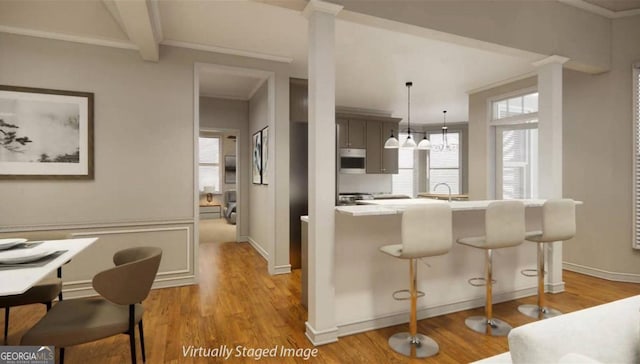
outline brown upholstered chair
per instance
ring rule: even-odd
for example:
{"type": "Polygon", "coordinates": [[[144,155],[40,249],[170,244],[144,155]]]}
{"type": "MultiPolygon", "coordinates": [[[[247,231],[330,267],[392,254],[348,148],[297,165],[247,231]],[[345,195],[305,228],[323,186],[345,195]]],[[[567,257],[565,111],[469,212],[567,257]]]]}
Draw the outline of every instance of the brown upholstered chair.
{"type": "Polygon", "coordinates": [[[142,320],[143,308],[141,303],[148,295],[160,264],[162,250],[155,247],[138,247],[119,251],[114,255],[113,260],[116,266],[97,274],[93,279],[93,287],[103,297],[68,300],[58,303],[31,329],[22,338],[21,345],[51,345],[60,348],[60,363],[64,363],[64,348],[124,333],[128,334],[130,338],[131,361],[136,364],[135,325],[138,324],[143,362],[146,361],[142,320]]]}
{"type": "Polygon", "coordinates": [[[10,311],[10,307],[34,304],[45,304],[48,312],[51,308],[52,302],[57,295],[59,301],[62,301],[62,289],[61,268],[58,268],[57,274],[57,278],[46,278],[39,282],[34,286],[25,292],[21,294],[6,296],[0,296],[0,307],[4,308],[5,312],[4,331],[4,345],[7,345],[10,311]]]}
{"type": "MultiPolygon", "coordinates": [[[[0,308],[5,308],[4,344],[7,345],[10,311],[10,307],[34,304],[45,304],[48,311],[51,307],[53,299],[57,296],[59,301],[62,301],[62,266],[57,269],[57,278],[46,278],[39,282],[33,287],[22,294],[0,297],[0,308]]],[[[24,232],[20,234],[20,238],[25,238],[31,241],[64,239],[73,237],[71,235],[64,233],[38,232],[24,232]]]]}

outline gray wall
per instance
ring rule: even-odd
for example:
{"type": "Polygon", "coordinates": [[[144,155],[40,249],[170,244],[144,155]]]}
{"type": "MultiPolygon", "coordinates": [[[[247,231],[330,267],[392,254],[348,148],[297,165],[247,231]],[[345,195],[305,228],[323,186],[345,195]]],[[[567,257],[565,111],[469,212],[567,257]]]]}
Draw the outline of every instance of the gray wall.
{"type": "Polygon", "coordinates": [[[576,238],[564,245],[564,258],[566,262],[613,272],[640,274],[640,251],[632,249],[632,162],[633,149],[632,138],[634,132],[632,108],[632,63],[640,61],[640,16],[613,20],[612,33],[612,70],[604,74],[592,76],[569,71],[564,74],[564,127],[563,131],[564,155],[564,179],[563,188],[566,195],[585,202],[578,210],[578,232],[576,238]]]}
{"type": "MultiPolygon", "coordinates": [[[[240,57],[162,46],[160,63],[143,62],[137,51],[117,49],[0,33],[0,84],[95,92],[95,179],[90,181],[0,181],[0,231],[16,236],[40,232],[38,236],[99,236],[100,240],[66,268],[67,288],[74,288],[76,295],[91,292],[90,279],[105,264],[110,264],[110,256],[120,248],[133,245],[159,245],[165,250],[156,287],[191,283],[195,281],[198,246],[194,244],[195,194],[194,185],[194,63],[208,63],[273,71],[284,86],[275,88],[288,100],[289,65],[240,57]]],[[[288,134],[288,107],[277,104],[275,115],[285,121],[288,134]]],[[[277,212],[271,211],[267,216],[267,223],[273,225],[277,212]]],[[[281,168],[287,171],[284,178],[288,179],[288,164],[281,168]]],[[[288,261],[288,236],[285,251],[288,261]]],[[[282,200],[288,205],[288,195],[282,200]]]]}
{"type": "Polygon", "coordinates": [[[509,54],[520,54],[520,50],[545,55],[558,54],[570,58],[567,67],[590,72],[603,72],[610,68],[611,26],[612,20],[557,1],[474,1],[470,0],[450,1],[378,1],[340,0],[333,1],[344,5],[347,10],[426,28],[421,29],[400,24],[386,22],[342,12],[340,17],[402,31],[424,35],[458,43],[509,54]],[[473,44],[469,39],[479,40],[487,43],[483,45],[473,44]]]}
{"type": "MultiPolygon", "coordinates": [[[[577,236],[563,245],[563,258],[568,268],[612,277],[611,273],[622,273],[625,279],[640,280],[640,252],[632,248],[632,137],[634,132],[632,109],[632,64],[640,60],[640,16],[615,19],[612,24],[612,70],[596,76],[564,69],[563,112],[563,196],[584,201],[584,205],[577,208],[577,236]]],[[[492,174],[487,157],[490,143],[486,130],[487,116],[487,98],[536,85],[534,77],[471,95],[469,100],[470,116],[469,184],[471,199],[481,199],[489,197],[492,174]]]]}
{"type": "Polygon", "coordinates": [[[489,110],[488,100],[495,97],[528,88],[537,86],[537,80],[535,76],[524,79],[477,93],[469,95],[469,108],[468,137],[469,144],[468,161],[468,184],[469,198],[474,200],[494,198],[494,177],[495,171],[492,166],[494,162],[491,145],[493,138],[490,134],[490,129],[488,126],[489,110]]]}
{"type": "MultiPolygon", "coordinates": [[[[250,206],[249,216],[250,222],[249,237],[265,251],[269,254],[273,253],[270,248],[273,241],[273,220],[269,219],[270,214],[269,203],[268,186],[252,183],[252,176],[250,172],[249,178],[250,184],[249,188],[250,206]]],[[[249,101],[249,132],[250,138],[258,131],[269,125],[268,100],[268,91],[267,82],[264,82],[249,101]]],[[[249,151],[252,151],[252,143],[250,140],[249,145],[249,151]]],[[[268,170],[271,179],[274,171],[268,170]]],[[[268,182],[273,184],[273,178],[268,182]]],[[[271,134],[272,129],[268,130],[271,134]]]]}
{"type": "MultiPolygon", "coordinates": [[[[212,129],[234,129],[240,131],[235,143],[225,138],[224,137],[225,150],[232,150],[237,143],[236,170],[238,185],[222,185],[224,190],[235,189],[238,191],[238,206],[237,210],[238,216],[237,220],[239,229],[240,241],[245,241],[249,235],[249,206],[250,164],[249,105],[248,101],[234,100],[226,100],[208,97],[200,97],[200,127],[212,129]]],[[[229,154],[235,154],[236,153],[226,152],[222,155],[229,154]]]]}

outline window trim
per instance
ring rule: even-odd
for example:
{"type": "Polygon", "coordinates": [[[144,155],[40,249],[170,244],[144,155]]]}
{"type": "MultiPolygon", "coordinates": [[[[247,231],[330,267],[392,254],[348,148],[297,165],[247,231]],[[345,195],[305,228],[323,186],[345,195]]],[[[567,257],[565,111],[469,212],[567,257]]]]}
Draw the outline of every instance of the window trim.
{"type": "MultiPolygon", "coordinates": [[[[538,122],[534,123],[523,123],[515,125],[498,125],[493,128],[494,134],[495,146],[494,167],[495,165],[494,178],[495,181],[494,186],[494,195],[495,199],[504,199],[503,192],[504,185],[503,184],[499,177],[503,178],[503,160],[500,158],[503,154],[503,148],[502,143],[498,144],[498,136],[500,132],[506,129],[511,130],[527,130],[538,129],[538,122]]],[[[538,198],[538,196],[533,196],[530,198],[538,198]]]]}
{"type": "Polygon", "coordinates": [[[493,126],[502,125],[507,125],[528,123],[535,119],[537,123],[538,116],[538,112],[516,115],[494,120],[493,107],[494,103],[507,100],[516,97],[521,97],[538,92],[537,86],[532,86],[526,88],[502,94],[492,97],[487,100],[488,104],[487,108],[489,117],[488,116],[489,125],[493,126]]]}
{"type": "MultiPolygon", "coordinates": [[[[218,166],[218,189],[213,192],[213,194],[222,194],[222,174],[220,169],[221,163],[221,156],[223,149],[222,142],[223,144],[223,136],[217,134],[213,134],[205,132],[200,132],[199,138],[212,138],[218,139],[218,159],[217,163],[200,163],[200,150],[198,145],[198,159],[197,157],[198,165],[198,169],[203,166],[218,166]]],[[[199,182],[198,180],[198,186],[199,186],[198,190],[200,193],[204,193],[204,189],[200,189],[199,182]]],[[[200,174],[198,171],[198,177],[200,174]]]]}
{"type": "Polygon", "coordinates": [[[640,206],[638,205],[640,197],[640,177],[639,172],[640,153],[639,149],[640,137],[640,61],[632,66],[632,121],[633,129],[632,136],[633,140],[632,161],[632,215],[632,248],[636,249],[640,249],[640,235],[638,230],[640,227],[640,206]]]}

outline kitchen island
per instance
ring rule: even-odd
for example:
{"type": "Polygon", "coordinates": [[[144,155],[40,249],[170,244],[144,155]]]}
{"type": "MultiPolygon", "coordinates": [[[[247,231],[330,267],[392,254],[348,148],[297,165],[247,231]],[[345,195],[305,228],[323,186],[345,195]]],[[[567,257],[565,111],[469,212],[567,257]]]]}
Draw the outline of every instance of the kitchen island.
{"type": "MultiPolygon", "coordinates": [[[[451,205],[453,212],[453,240],[463,237],[484,235],[484,212],[490,201],[457,201],[447,202],[428,199],[391,200],[373,200],[361,201],[362,205],[336,207],[335,224],[335,250],[333,268],[328,264],[326,273],[332,276],[335,289],[335,323],[337,337],[408,322],[408,308],[406,302],[394,300],[391,295],[393,291],[408,288],[408,263],[385,255],[378,250],[380,246],[401,243],[401,213],[407,206],[419,204],[446,203],[451,205]]],[[[418,319],[484,306],[484,287],[473,287],[466,282],[471,278],[484,276],[484,252],[478,249],[471,249],[454,242],[450,252],[442,256],[420,259],[418,271],[418,289],[425,292],[426,296],[418,301],[418,319]]],[[[521,276],[520,270],[536,268],[536,244],[525,242],[519,246],[497,250],[494,254],[494,303],[536,295],[536,278],[521,276]]],[[[527,231],[540,229],[543,200],[524,200],[527,231]]],[[[564,290],[561,274],[561,259],[548,259],[551,264],[548,268],[547,291],[560,292],[564,290]]],[[[561,253],[561,247],[554,247],[550,254],[561,253]]],[[[314,262],[320,266],[324,262],[314,262]]]]}

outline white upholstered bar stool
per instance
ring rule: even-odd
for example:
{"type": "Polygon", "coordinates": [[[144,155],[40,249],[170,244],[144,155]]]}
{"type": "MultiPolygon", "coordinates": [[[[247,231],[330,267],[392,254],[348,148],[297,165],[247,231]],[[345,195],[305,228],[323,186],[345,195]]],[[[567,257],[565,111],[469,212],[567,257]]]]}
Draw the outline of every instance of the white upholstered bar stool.
{"type": "Polygon", "coordinates": [[[544,288],[545,246],[549,243],[571,239],[575,234],[576,230],[575,213],[575,202],[571,199],[552,199],[546,201],[542,208],[542,231],[527,232],[526,237],[527,241],[538,243],[537,256],[537,268],[538,286],[537,305],[527,304],[521,305],[517,308],[521,313],[527,316],[538,319],[543,319],[561,315],[562,313],[556,309],[550,308],[545,306],[544,288]]]}
{"type": "Polygon", "coordinates": [[[397,352],[406,356],[421,358],[432,356],[438,353],[439,347],[435,341],[427,336],[417,332],[417,298],[425,295],[417,290],[417,260],[421,258],[442,255],[450,251],[452,244],[452,212],[448,203],[434,203],[425,205],[407,207],[402,216],[401,230],[402,244],[388,245],[379,248],[382,252],[396,258],[409,260],[409,267],[410,289],[397,291],[392,295],[396,299],[409,299],[411,302],[409,328],[409,332],[397,333],[390,337],[388,341],[391,348],[397,352]],[[409,298],[398,298],[398,293],[409,293],[409,298]]]}
{"type": "Polygon", "coordinates": [[[483,280],[486,288],[485,301],[485,316],[472,316],[465,320],[466,326],[477,332],[493,336],[506,336],[511,329],[510,325],[503,321],[493,317],[492,308],[492,287],[493,283],[492,270],[494,249],[513,247],[521,244],[525,238],[525,219],[524,204],[520,201],[499,201],[491,202],[486,209],[485,222],[485,236],[460,238],[457,242],[464,245],[485,250],[485,278],[471,278],[468,282],[476,287],[483,284],[473,284],[473,280],[483,280]]]}

